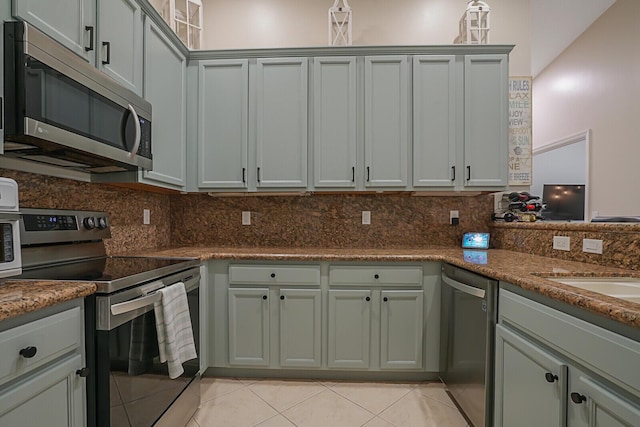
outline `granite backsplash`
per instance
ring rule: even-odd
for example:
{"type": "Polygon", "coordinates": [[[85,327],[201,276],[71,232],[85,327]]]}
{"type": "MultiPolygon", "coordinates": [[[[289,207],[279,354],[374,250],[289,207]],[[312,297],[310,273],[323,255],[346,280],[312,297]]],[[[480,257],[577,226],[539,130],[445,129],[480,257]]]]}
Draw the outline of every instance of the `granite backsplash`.
{"type": "Polygon", "coordinates": [[[0,169],[0,176],[11,178],[18,183],[20,208],[29,208],[71,209],[105,211],[109,214],[112,237],[105,242],[108,253],[153,249],[170,245],[171,230],[170,221],[170,200],[168,195],[136,190],[101,184],[88,183],[4,169],[0,169]],[[151,225],[142,225],[142,209],[151,209],[151,225]]]}
{"type": "Polygon", "coordinates": [[[196,194],[171,196],[172,238],[174,243],[180,245],[203,245],[214,244],[222,246],[361,248],[415,248],[439,246],[459,246],[464,231],[490,231],[490,213],[493,207],[493,196],[485,195],[470,197],[417,197],[406,193],[384,194],[317,194],[311,195],[226,197],[213,197],[203,194],[196,194]],[[449,225],[449,210],[459,210],[460,224],[456,226],[449,225]],[[251,211],[251,225],[242,225],[242,211],[251,211]],[[371,225],[362,225],[362,211],[371,211],[371,225]]]}
{"type": "Polygon", "coordinates": [[[608,223],[593,224],[557,222],[513,223],[495,222],[492,228],[492,237],[496,248],[567,260],[597,264],[610,267],[616,267],[635,270],[640,270],[640,224],[608,223]],[[603,242],[603,254],[588,253],[583,251],[583,239],[597,239],[603,242]],[[570,251],[553,249],[553,236],[566,236],[570,238],[570,251]]]}
{"type": "Polygon", "coordinates": [[[322,194],[306,195],[211,197],[205,194],[163,194],[102,184],[87,183],[22,172],[0,169],[0,175],[15,179],[19,184],[20,207],[97,210],[108,212],[112,228],[112,238],[106,241],[108,253],[129,252],[180,245],[287,247],[372,248],[416,248],[438,246],[458,246],[464,231],[489,231],[490,224],[488,220],[493,206],[493,197],[489,195],[466,197],[426,197],[412,196],[408,193],[382,194],[322,194]],[[449,225],[449,210],[459,210],[460,224],[456,226],[449,225]],[[142,209],[151,209],[151,225],[142,225],[142,209]],[[250,211],[252,224],[244,227],[241,220],[243,211],[250,211]],[[371,211],[371,225],[362,225],[362,211],[371,211]]]}

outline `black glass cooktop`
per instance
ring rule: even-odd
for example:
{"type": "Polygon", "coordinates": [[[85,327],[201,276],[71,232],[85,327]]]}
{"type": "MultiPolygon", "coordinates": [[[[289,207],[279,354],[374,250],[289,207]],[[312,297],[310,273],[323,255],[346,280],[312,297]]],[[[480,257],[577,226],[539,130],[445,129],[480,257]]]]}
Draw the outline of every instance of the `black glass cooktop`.
{"type": "Polygon", "coordinates": [[[199,265],[199,261],[182,258],[123,257],[103,257],[101,258],[63,263],[27,270],[23,270],[23,274],[12,279],[75,281],[82,281],[95,282],[98,287],[98,293],[112,292],[127,287],[157,279],[170,274],[199,265]]]}

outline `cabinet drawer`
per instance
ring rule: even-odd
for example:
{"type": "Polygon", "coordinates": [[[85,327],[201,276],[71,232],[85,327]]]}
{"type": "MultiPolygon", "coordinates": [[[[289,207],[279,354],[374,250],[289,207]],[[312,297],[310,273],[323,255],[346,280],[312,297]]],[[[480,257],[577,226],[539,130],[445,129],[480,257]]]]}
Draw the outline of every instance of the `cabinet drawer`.
{"type": "MultiPolygon", "coordinates": [[[[56,358],[74,350],[81,345],[83,321],[80,308],[72,309],[22,325],[0,333],[0,384],[4,383],[28,372],[56,358]],[[20,354],[22,350],[30,347],[36,348],[32,357],[25,357],[20,354]]],[[[27,354],[34,351],[30,348],[31,352],[24,350],[27,354]]]]}
{"type": "Polygon", "coordinates": [[[344,286],[365,285],[369,286],[374,285],[380,285],[391,286],[395,285],[406,286],[420,286],[422,283],[422,277],[423,273],[421,268],[417,267],[351,267],[347,266],[335,267],[331,266],[329,272],[329,281],[330,285],[344,286]]]}
{"type": "Polygon", "coordinates": [[[499,323],[525,332],[558,351],[626,389],[636,396],[640,396],[640,370],[637,369],[640,358],[640,343],[603,328],[505,290],[501,288],[499,296],[499,323]]]}
{"type": "Polygon", "coordinates": [[[229,284],[269,284],[278,285],[282,284],[293,285],[320,285],[320,266],[290,266],[248,265],[233,265],[229,267],[229,284]]]}

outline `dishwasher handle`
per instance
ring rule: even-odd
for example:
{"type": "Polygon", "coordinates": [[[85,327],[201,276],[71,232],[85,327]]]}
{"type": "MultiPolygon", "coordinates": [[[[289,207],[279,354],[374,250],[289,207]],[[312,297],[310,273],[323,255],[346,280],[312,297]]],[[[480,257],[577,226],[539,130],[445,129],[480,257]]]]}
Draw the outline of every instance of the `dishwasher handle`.
{"type": "Polygon", "coordinates": [[[476,297],[481,298],[485,298],[485,290],[468,285],[454,280],[447,276],[443,274],[442,279],[446,284],[464,293],[476,297]]]}

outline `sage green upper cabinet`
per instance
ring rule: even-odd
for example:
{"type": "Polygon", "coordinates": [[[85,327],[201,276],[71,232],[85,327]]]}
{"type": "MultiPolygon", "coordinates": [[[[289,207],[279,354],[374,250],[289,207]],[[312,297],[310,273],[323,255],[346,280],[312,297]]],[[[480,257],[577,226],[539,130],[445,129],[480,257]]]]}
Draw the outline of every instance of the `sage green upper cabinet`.
{"type": "Polygon", "coordinates": [[[143,62],[142,58],[143,46],[143,25],[141,7],[133,0],[98,0],[97,55],[96,61],[98,67],[125,87],[142,96],[143,62]]]}
{"type": "Polygon", "coordinates": [[[219,188],[230,189],[234,188],[241,189],[247,188],[248,137],[248,106],[249,74],[248,59],[214,60],[200,61],[198,67],[198,187],[205,189],[219,188]]]}
{"type": "Polygon", "coordinates": [[[153,137],[153,170],[143,172],[143,181],[177,189],[184,189],[186,185],[186,58],[149,18],[145,18],[145,40],[144,61],[145,65],[144,88],[144,98],[153,105],[152,133],[153,137]]]}
{"type": "Polygon", "coordinates": [[[96,0],[13,0],[13,6],[12,15],[28,22],[59,42],[89,62],[94,63],[95,54],[96,0]]]}
{"type": "Polygon", "coordinates": [[[508,55],[490,55],[465,55],[464,108],[464,162],[465,166],[464,185],[468,187],[495,187],[506,186],[508,182],[508,99],[507,95],[508,73],[508,55]]]}
{"type": "Polygon", "coordinates": [[[365,56],[365,90],[364,94],[365,112],[364,120],[365,140],[365,187],[406,187],[409,139],[408,126],[409,69],[407,56],[386,55],[388,56],[365,56]]]}
{"type": "Polygon", "coordinates": [[[307,188],[307,103],[308,81],[308,58],[271,58],[257,60],[256,80],[256,179],[258,188],[307,188]]]}
{"type": "Polygon", "coordinates": [[[318,57],[314,59],[313,74],[313,108],[314,184],[315,188],[355,188],[356,182],[356,57],[318,57]]]}
{"type": "Polygon", "coordinates": [[[462,62],[456,62],[456,55],[421,55],[413,57],[413,187],[454,187],[457,176],[461,175],[460,168],[456,169],[458,149],[458,142],[463,134],[458,112],[463,101],[458,99],[462,92],[462,62]]]}
{"type": "Polygon", "coordinates": [[[13,15],[30,23],[94,65],[126,87],[142,97],[143,61],[143,24],[141,7],[133,0],[13,0],[13,15]]]}

